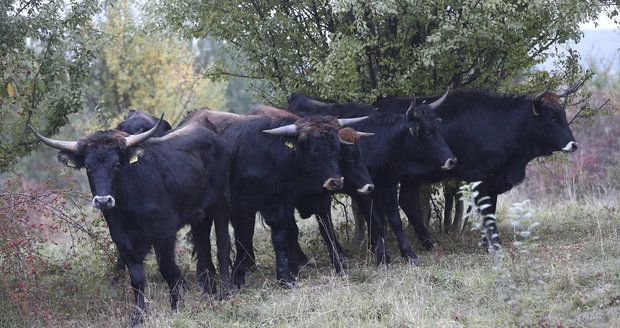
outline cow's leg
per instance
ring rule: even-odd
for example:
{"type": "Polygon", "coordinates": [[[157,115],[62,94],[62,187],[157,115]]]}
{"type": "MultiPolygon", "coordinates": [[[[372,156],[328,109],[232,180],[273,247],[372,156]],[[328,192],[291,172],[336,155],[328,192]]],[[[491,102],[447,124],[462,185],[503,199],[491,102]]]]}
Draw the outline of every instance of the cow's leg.
{"type": "Polygon", "coordinates": [[[301,266],[308,265],[310,261],[308,257],[303,251],[303,250],[300,245],[298,240],[294,242],[296,243],[292,247],[292,249],[289,249],[289,254],[291,257],[295,257],[295,261],[301,266]]]}
{"type": "MultiPolygon", "coordinates": [[[[132,314],[132,327],[142,323],[144,319],[143,315],[146,309],[144,293],[146,286],[146,277],[144,271],[143,262],[150,248],[151,244],[143,240],[138,242],[131,242],[131,245],[121,245],[117,244],[118,250],[123,261],[126,265],[129,271],[130,277],[130,283],[134,293],[135,304],[136,308],[132,314]]],[[[128,235],[120,238],[114,238],[117,240],[129,240],[128,235]]]]}
{"type": "Polygon", "coordinates": [[[255,222],[255,212],[234,210],[231,216],[231,222],[234,229],[236,253],[235,260],[233,266],[233,282],[238,288],[245,284],[245,277],[248,267],[254,264],[253,253],[253,245],[252,240],[255,222]]]}
{"type": "Polygon", "coordinates": [[[455,198],[455,202],[456,206],[454,217],[454,222],[452,226],[452,232],[461,233],[463,230],[465,221],[464,218],[464,202],[459,199],[458,194],[457,194],[455,198]]]}
{"type": "Polygon", "coordinates": [[[435,243],[432,237],[429,229],[424,222],[422,211],[419,205],[420,199],[420,184],[416,182],[405,180],[402,180],[399,196],[399,204],[406,215],[411,225],[419,238],[422,245],[428,250],[432,249],[435,243]]]}
{"type": "MultiPolygon", "coordinates": [[[[212,217],[214,217],[216,238],[218,265],[221,282],[221,291],[223,296],[227,295],[232,288],[232,284],[230,271],[231,265],[230,255],[231,249],[231,243],[229,231],[229,213],[228,206],[219,206],[213,210],[212,217]]],[[[252,239],[250,236],[250,243],[252,239]]]]}
{"type": "Polygon", "coordinates": [[[319,225],[319,229],[322,237],[328,249],[330,259],[337,273],[341,272],[345,269],[344,265],[341,260],[342,252],[343,254],[342,247],[338,241],[337,237],[334,230],[333,224],[330,213],[316,214],[317,221],[319,225]]]}
{"type": "Polygon", "coordinates": [[[307,256],[303,252],[299,243],[299,230],[294,218],[291,221],[287,222],[287,229],[288,265],[289,271],[295,278],[299,272],[299,264],[298,259],[307,262],[308,260],[307,256]]]}
{"type": "Polygon", "coordinates": [[[208,216],[201,221],[191,224],[192,233],[192,237],[194,245],[194,250],[197,261],[196,272],[197,280],[200,287],[203,288],[204,292],[211,295],[216,293],[215,268],[212,259],[210,237],[212,221],[214,221],[208,216]]]}
{"type": "Polygon", "coordinates": [[[369,242],[368,246],[371,251],[375,253],[376,257],[377,265],[386,264],[390,262],[390,258],[385,249],[384,228],[383,220],[380,216],[375,208],[373,208],[373,202],[371,198],[367,196],[355,195],[354,198],[358,205],[360,210],[364,215],[366,219],[366,224],[368,229],[367,233],[369,242]]]}
{"type": "Polygon", "coordinates": [[[162,276],[169,286],[171,307],[173,310],[177,308],[178,303],[181,296],[181,290],[185,283],[181,273],[176,264],[175,255],[176,233],[169,235],[157,239],[154,244],[155,252],[156,252],[159,269],[162,276]]]}
{"type": "Polygon", "coordinates": [[[366,230],[366,223],[368,214],[364,214],[360,208],[360,207],[356,201],[352,199],[351,205],[354,221],[354,241],[361,243],[365,239],[366,235],[365,228],[366,230]]]}
{"type": "Polygon", "coordinates": [[[276,266],[277,280],[286,287],[289,287],[294,284],[294,279],[290,272],[288,261],[287,228],[288,224],[279,222],[271,224],[272,231],[271,235],[272,243],[274,248],[276,260],[276,266]]]}
{"type": "Polygon", "coordinates": [[[391,228],[397,240],[401,255],[403,257],[416,265],[420,265],[421,264],[417,256],[413,251],[411,246],[403,229],[402,222],[398,209],[397,192],[396,185],[391,188],[383,188],[377,192],[375,191],[377,199],[381,201],[381,207],[384,211],[386,215],[391,228]]]}
{"type": "Polygon", "coordinates": [[[476,200],[477,204],[483,197],[488,196],[489,198],[479,203],[479,205],[485,204],[490,205],[481,211],[483,219],[482,225],[483,235],[483,244],[487,250],[497,250],[501,248],[501,243],[499,237],[496,220],[496,215],[497,195],[488,191],[485,187],[483,182],[478,188],[479,194],[476,200]]]}
{"type": "MultiPolygon", "coordinates": [[[[292,223],[294,226],[294,216],[293,209],[281,208],[272,213],[263,213],[266,222],[271,228],[271,238],[275,253],[277,280],[285,287],[292,287],[295,281],[293,276],[291,274],[291,269],[289,265],[289,246],[291,242],[289,238],[296,238],[297,236],[289,237],[289,231],[293,231],[296,229],[291,226],[292,223]]],[[[293,262],[296,259],[292,258],[293,262]]]]}
{"type": "Polygon", "coordinates": [[[299,272],[295,272],[298,268],[291,267],[292,263],[296,263],[297,266],[309,264],[309,259],[300,246],[298,237],[299,233],[298,227],[294,221],[291,225],[288,226],[288,246],[289,266],[291,270],[291,274],[295,275],[299,272]]]}
{"type": "Polygon", "coordinates": [[[454,197],[453,190],[448,182],[444,182],[443,185],[444,204],[443,223],[442,230],[445,234],[451,231],[452,221],[452,213],[454,206],[454,197]]]}

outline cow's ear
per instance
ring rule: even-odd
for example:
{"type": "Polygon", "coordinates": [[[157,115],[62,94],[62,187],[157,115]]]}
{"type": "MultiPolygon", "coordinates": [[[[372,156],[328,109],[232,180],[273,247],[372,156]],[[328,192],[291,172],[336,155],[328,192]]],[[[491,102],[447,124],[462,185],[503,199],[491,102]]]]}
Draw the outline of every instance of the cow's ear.
{"type": "Polygon", "coordinates": [[[83,168],[84,164],[82,157],[73,153],[62,151],[60,151],[57,156],[58,161],[66,165],[66,166],[78,169],[83,168]]]}

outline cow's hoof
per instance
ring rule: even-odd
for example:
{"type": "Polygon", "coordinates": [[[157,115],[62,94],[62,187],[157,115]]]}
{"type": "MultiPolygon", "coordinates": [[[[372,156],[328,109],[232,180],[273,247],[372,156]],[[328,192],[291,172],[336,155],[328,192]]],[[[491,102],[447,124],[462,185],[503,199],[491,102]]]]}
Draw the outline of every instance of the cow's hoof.
{"type": "Polygon", "coordinates": [[[306,266],[310,264],[311,263],[309,259],[304,253],[301,253],[297,255],[297,257],[296,261],[299,265],[300,266],[306,266]]]}
{"type": "Polygon", "coordinates": [[[409,263],[417,267],[420,267],[422,264],[421,260],[416,256],[412,257],[407,258],[408,263],[409,263]]]}
{"type": "Polygon", "coordinates": [[[278,282],[283,288],[288,289],[292,289],[295,285],[295,280],[292,275],[286,274],[278,274],[278,276],[277,278],[278,282]]]}
{"type": "Polygon", "coordinates": [[[236,271],[233,275],[233,281],[234,285],[238,286],[238,288],[241,288],[241,286],[246,284],[245,275],[245,273],[237,272],[236,271]]]}
{"type": "Polygon", "coordinates": [[[293,289],[295,287],[295,283],[291,281],[279,280],[278,283],[282,288],[289,290],[293,289]]]}
{"type": "Polygon", "coordinates": [[[387,253],[382,256],[377,255],[377,266],[383,268],[387,268],[387,267],[391,262],[391,257],[387,253]]]}
{"type": "Polygon", "coordinates": [[[344,274],[346,268],[345,264],[341,261],[340,260],[336,260],[332,262],[333,267],[337,274],[344,274]]]}
{"type": "Polygon", "coordinates": [[[431,239],[423,239],[422,241],[421,239],[421,243],[425,250],[426,249],[428,251],[433,250],[437,244],[431,239]]]}
{"type": "Polygon", "coordinates": [[[139,309],[135,309],[132,313],[131,317],[131,321],[130,323],[131,327],[136,327],[142,325],[144,322],[144,312],[139,309]]]}
{"type": "Polygon", "coordinates": [[[298,276],[300,270],[298,265],[290,265],[289,263],[288,270],[289,268],[289,273],[294,277],[298,276]]]}
{"type": "Polygon", "coordinates": [[[483,238],[483,242],[482,244],[487,252],[489,253],[496,252],[500,251],[502,248],[501,243],[498,237],[496,237],[491,240],[490,246],[487,238],[483,238]]]}
{"type": "Polygon", "coordinates": [[[232,294],[232,289],[226,288],[221,288],[220,292],[216,295],[216,299],[219,301],[223,301],[229,299],[232,294]]]}

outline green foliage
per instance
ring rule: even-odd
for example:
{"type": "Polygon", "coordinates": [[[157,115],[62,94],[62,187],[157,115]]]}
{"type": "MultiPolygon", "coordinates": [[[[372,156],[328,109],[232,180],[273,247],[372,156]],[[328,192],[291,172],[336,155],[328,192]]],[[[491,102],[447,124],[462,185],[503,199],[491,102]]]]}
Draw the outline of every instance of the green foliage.
{"type": "MultiPolygon", "coordinates": [[[[195,37],[208,37],[222,41],[235,66],[223,62],[210,68],[213,75],[226,76],[239,70],[249,77],[265,80],[257,91],[259,96],[271,103],[282,104],[291,91],[299,91],[341,101],[352,100],[371,102],[379,96],[418,93],[438,93],[451,83],[460,86],[501,89],[531,75],[537,75],[527,90],[539,89],[548,83],[548,73],[533,73],[530,68],[550,57],[555,45],[580,39],[579,23],[594,19],[607,4],[602,2],[578,1],[557,1],[553,2],[513,0],[467,1],[394,1],[335,0],[331,1],[302,0],[298,1],[260,1],[248,0],[227,2],[209,0],[205,1],[162,1],[157,9],[161,26],[195,37]]],[[[574,59],[578,54],[571,54],[556,58],[562,73],[554,79],[554,86],[574,77],[580,71],[574,59]]]]}
{"type": "Polygon", "coordinates": [[[81,109],[83,105],[84,80],[89,75],[89,65],[93,60],[102,35],[92,26],[91,17],[99,11],[99,2],[95,0],[87,0],[78,2],[54,1],[25,1],[3,0],[0,3],[0,171],[7,171],[18,158],[30,152],[35,144],[33,135],[26,128],[27,123],[34,125],[45,134],[53,136],[67,121],[67,116],[81,109]]]}
{"type": "Polygon", "coordinates": [[[142,13],[126,1],[121,1],[115,5],[107,7],[101,28],[112,39],[103,48],[92,78],[90,91],[88,96],[91,106],[95,108],[100,121],[105,125],[119,121],[127,112],[129,108],[139,108],[148,113],[158,116],[163,112],[172,124],[179,121],[187,111],[203,106],[207,106],[218,109],[224,106],[225,82],[215,83],[202,78],[201,72],[209,61],[213,51],[212,42],[201,40],[191,43],[172,36],[164,36],[159,33],[151,33],[143,28],[141,20],[142,13]]]}

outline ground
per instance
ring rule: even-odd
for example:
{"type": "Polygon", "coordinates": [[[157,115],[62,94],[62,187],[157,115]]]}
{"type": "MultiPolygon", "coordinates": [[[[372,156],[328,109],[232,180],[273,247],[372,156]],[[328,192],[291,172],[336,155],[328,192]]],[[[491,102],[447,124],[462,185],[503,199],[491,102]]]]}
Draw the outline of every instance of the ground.
{"type": "MultiPolygon", "coordinates": [[[[222,301],[202,298],[194,278],[194,265],[187,252],[180,252],[181,268],[190,283],[180,310],[170,311],[166,286],[157,271],[154,256],[150,255],[147,267],[149,283],[146,294],[149,301],[146,327],[468,327],[532,326],[543,327],[620,327],[620,211],[617,195],[590,197],[577,201],[532,202],[529,206],[534,210],[536,220],[541,223],[533,232],[533,237],[527,246],[516,246],[513,242],[517,236],[506,218],[510,203],[516,200],[515,195],[501,198],[499,217],[504,249],[503,259],[490,256],[478,245],[480,232],[467,230],[463,235],[447,235],[435,232],[442,251],[432,252],[423,251],[412,234],[412,239],[423,264],[420,268],[398,261],[386,268],[376,268],[370,255],[356,242],[346,236],[352,234],[341,214],[337,214],[340,236],[348,252],[348,274],[338,276],[332,271],[314,219],[300,221],[302,246],[311,257],[313,264],[303,268],[296,288],[286,291],[275,284],[274,260],[268,233],[263,226],[257,226],[258,269],[249,276],[249,285],[222,301]]],[[[74,260],[70,268],[45,272],[39,283],[40,296],[51,314],[47,321],[21,316],[15,307],[6,300],[0,300],[0,326],[44,325],[70,327],[124,327],[128,325],[133,298],[125,276],[118,287],[111,284],[111,265],[95,256],[88,256],[84,255],[74,260]]],[[[389,240],[391,255],[396,258],[398,248],[389,240]]],[[[50,254],[63,251],[59,248],[49,250],[50,254]]]]}

